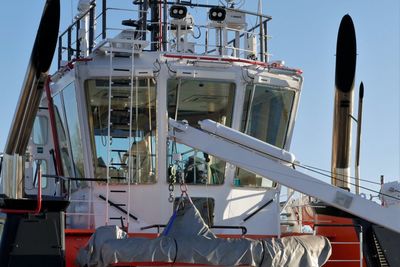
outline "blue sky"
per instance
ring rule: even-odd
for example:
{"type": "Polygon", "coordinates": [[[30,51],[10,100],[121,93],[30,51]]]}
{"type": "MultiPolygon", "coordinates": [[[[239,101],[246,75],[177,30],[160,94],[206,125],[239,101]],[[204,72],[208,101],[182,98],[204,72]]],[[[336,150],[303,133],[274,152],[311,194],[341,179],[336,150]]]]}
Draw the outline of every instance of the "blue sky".
{"type": "MultiPolygon", "coordinates": [[[[356,84],[363,80],[365,87],[364,110],[361,155],[361,174],[364,179],[378,181],[380,175],[384,174],[387,180],[398,180],[400,176],[400,103],[400,54],[400,2],[396,0],[375,1],[371,0],[323,1],[319,0],[264,0],[263,10],[274,18],[269,25],[269,33],[272,37],[269,46],[272,60],[284,60],[288,66],[302,68],[305,81],[291,150],[302,163],[330,170],[333,109],[335,52],[337,32],[342,15],[348,14],[352,16],[356,29],[358,50],[356,84]]],[[[4,1],[0,10],[0,79],[2,83],[0,102],[0,152],[4,147],[15,108],[41,14],[45,0],[20,0],[18,1],[4,1]]],[[[76,1],[62,0],[62,31],[72,19],[71,4],[75,7],[76,1]]],[[[247,0],[245,5],[255,11],[257,0],[247,0]]]]}

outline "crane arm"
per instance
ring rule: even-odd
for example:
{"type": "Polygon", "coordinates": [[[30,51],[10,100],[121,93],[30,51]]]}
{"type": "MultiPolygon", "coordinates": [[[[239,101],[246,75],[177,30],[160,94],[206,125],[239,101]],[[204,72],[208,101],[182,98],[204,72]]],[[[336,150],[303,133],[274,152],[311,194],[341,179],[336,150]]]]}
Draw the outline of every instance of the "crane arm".
{"type": "Polygon", "coordinates": [[[294,157],[288,157],[289,152],[280,149],[256,139],[252,137],[210,120],[204,120],[199,122],[201,130],[190,126],[186,123],[169,119],[169,135],[171,139],[217,157],[239,167],[249,171],[325,202],[330,205],[364,219],[392,230],[396,232],[400,233],[400,208],[395,205],[387,207],[381,206],[374,202],[340,188],[324,182],[301,172],[291,167],[288,158],[294,161],[294,157]],[[284,155],[279,158],[279,154],[284,155]],[[260,142],[258,146],[256,141],[260,142]]]}

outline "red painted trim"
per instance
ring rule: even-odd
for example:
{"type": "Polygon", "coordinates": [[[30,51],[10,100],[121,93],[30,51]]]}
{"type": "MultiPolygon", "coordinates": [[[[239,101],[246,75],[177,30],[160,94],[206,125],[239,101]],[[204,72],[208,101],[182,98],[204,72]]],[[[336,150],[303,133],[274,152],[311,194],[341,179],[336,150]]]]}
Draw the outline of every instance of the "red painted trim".
{"type": "Polygon", "coordinates": [[[94,60],[91,58],[75,58],[68,62],[66,66],[70,69],[73,69],[74,67],[74,63],[77,62],[88,62],[94,60]]]}
{"type": "Polygon", "coordinates": [[[120,262],[118,263],[113,264],[110,266],[208,266],[210,265],[203,264],[199,264],[180,262],[138,262],[120,262]]]}
{"type": "Polygon", "coordinates": [[[90,235],[94,233],[96,231],[93,229],[65,229],[64,231],[66,235],[86,235],[90,234],[90,235]]]}
{"type": "Polygon", "coordinates": [[[27,213],[31,214],[35,214],[35,215],[40,213],[42,205],[42,195],[41,180],[42,176],[41,172],[41,168],[39,166],[38,177],[38,186],[37,201],[37,205],[35,209],[33,210],[26,210],[8,209],[0,209],[0,212],[4,213],[13,214],[23,214],[27,213]]]}
{"type": "Polygon", "coordinates": [[[51,129],[53,140],[55,154],[56,164],[56,174],[60,176],[63,176],[63,171],[62,167],[61,156],[59,147],[59,143],[57,131],[55,118],[54,107],[53,99],[51,95],[50,86],[51,77],[49,75],[48,77],[45,84],[45,88],[47,101],[50,120],[51,129]]]}
{"type": "Polygon", "coordinates": [[[153,239],[158,237],[162,234],[152,233],[128,233],[129,238],[146,238],[153,239]]]}

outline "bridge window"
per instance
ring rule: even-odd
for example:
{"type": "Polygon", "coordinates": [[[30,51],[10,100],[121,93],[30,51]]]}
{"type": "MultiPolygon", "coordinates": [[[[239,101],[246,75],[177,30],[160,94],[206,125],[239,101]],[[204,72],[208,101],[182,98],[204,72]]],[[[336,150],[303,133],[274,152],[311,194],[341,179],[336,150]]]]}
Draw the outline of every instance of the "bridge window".
{"type": "MultiPolygon", "coordinates": [[[[37,170],[40,164],[40,168],[42,175],[45,174],[49,174],[48,170],[47,161],[45,160],[34,160],[33,165],[33,171],[34,179],[33,177],[35,184],[34,182],[34,187],[37,188],[38,186],[38,170],[37,170]]],[[[47,178],[42,176],[41,179],[41,186],[42,188],[46,188],[47,186],[47,178]]]]}
{"type": "Polygon", "coordinates": [[[43,116],[37,116],[34,122],[33,131],[32,130],[33,143],[36,145],[43,145],[47,144],[48,140],[48,121],[47,117],[43,116]]]}
{"type": "MultiPolygon", "coordinates": [[[[235,84],[228,82],[197,80],[186,80],[179,79],[168,81],[168,111],[169,117],[179,120],[187,120],[190,125],[194,127],[199,127],[198,121],[205,119],[210,119],[225,125],[231,126],[235,89],[235,84]]],[[[174,145],[170,144],[168,148],[168,161],[172,164],[172,153],[181,153],[184,162],[185,178],[186,183],[191,184],[208,184],[212,185],[223,184],[225,175],[225,168],[226,162],[184,145],[180,144],[174,145]]]]}
{"type": "Polygon", "coordinates": [[[83,177],[84,175],[83,151],[80,130],[79,118],[78,114],[75,89],[74,83],[71,83],[60,92],[60,93],[53,97],[55,113],[55,117],[57,128],[57,132],[59,141],[60,151],[64,173],[65,176],[76,177],[83,177]]]}
{"type": "MultiPolygon", "coordinates": [[[[294,91],[286,89],[267,86],[254,85],[246,87],[246,92],[244,105],[241,130],[249,135],[278,147],[283,148],[285,144],[295,93],[294,91]]],[[[267,179],[254,174],[242,169],[238,168],[236,174],[236,178],[234,183],[236,186],[269,187],[275,186],[273,182],[267,179]]]]}
{"type": "Polygon", "coordinates": [[[116,183],[126,183],[129,176],[131,182],[140,184],[153,183],[156,181],[156,92],[154,79],[145,78],[135,79],[132,85],[130,79],[115,78],[112,82],[111,91],[111,109],[109,109],[109,79],[88,80],[86,83],[86,91],[88,103],[89,118],[93,149],[95,172],[96,177],[103,178],[107,178],[107,166],[109,166],[109,175],[112,181],[116,183]]]}

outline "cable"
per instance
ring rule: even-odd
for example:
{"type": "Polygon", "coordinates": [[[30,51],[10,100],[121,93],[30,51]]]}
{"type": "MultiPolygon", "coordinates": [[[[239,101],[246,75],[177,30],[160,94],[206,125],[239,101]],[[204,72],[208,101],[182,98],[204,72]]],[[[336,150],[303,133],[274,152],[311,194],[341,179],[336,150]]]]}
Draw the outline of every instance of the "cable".
{"type": "Polygon", "coordinates": [[[249,76],[248,71],[249,66],[244,66],[241,68],[241,72],[243,80],[249,83],[252,83],[254,79],[253,77],[253,80],[251,76],[249,76]],[[246,76],[250,78],[250,80],[247,80],[244,74],[244,70],[245,72],[246,70],[247,74],[246,76]]]}
{"type": "Polygon", "coordinates": [[[199,26],[197,25],[195,25],[195,28],[198,29],[198,34],[196,37],[193,33],[192,35],[194,39],[200,39],[201,37],[201,30],[199,26]]]}
{"type": "Polygon", "coordinates": [[[156,59],[154,63],[153,61],[153,65],[155,69],[154,72],[154,76],[157,78],[161,70],[161,65],[158,59],[156,59]]]}
{"type": "MultiPolygon", "coordinates": [[[[310,171],[321,175],[326,177],[333,178],[339,181],[346,182],[348,182],[343,179],[337,178],[335,178],[331,175],[326,174],[320,171],[315,170],[311,168],[309,168],[304,165],[299,164],[287,161],[280,158],[276,156],[266,153],[266,152],[254,149],[242,144],[235,142],[224,137],[216,134],[214,135],[218,137],[241,146],[252,150],[263,155],[266,155],[272,158],[277,159],[282,162],[284,162],[293,165],[291,166],[296,166],[310,171]]],[[[371,192],[397,200],[400,200],[400,198],[383,193],[363,186],[359,186],[359,188],[361,188],[371,192]]],[[[349,182],[350,185],[356,186],[356,184],[349,182]]],[[[235,166],[236,164],[232,162],[235,166]]]]}
{"type": "MultiPolygon", "coordinates": [[[[308,170],[312,172],[317,173],[323,176],[335,179],[336,180],[344,182],[347,182],[345,179],[342,179],[334,177],[331,175],[325,174],[322,172],[315,170],[312,169],[305,166],[303,166],[299,164],[293,164],[301,168],[308,170]]],[[[398,200],[400,200],[400,198],[395,197],[390,195],[388,195],[379,191],[374,190],[363,186],[359,186],[358,184],[358,187],[374,193],[375,193],[392,198],[398,200]]],[[[356,186],[356,184],[354,183],[348,182],[351,185],[356,186]]]]}
{"type": "MultiPolygon", "coordinates": [[[[327,173],[331,174],[332,176],[334,173],[328,170],[320,169],[322,168],[315,167],[308,165],[303,164],[303,166],[307,167],[308,168],[313,169],[327,173]]],[[[358,178],[361,182],[362,181],[373,184],[377,185],[381,185],[381,183],[368,180],[364,179],[358,178]]],[[[351,179],[355,179],[353,180],[357,179],[356,177],[348,176],[351,179]]]]}
{"type": "Polygon", "coordinates": [[[167,60],[166,59],[165,63],[169,71],[176,74],[177,72],[171,69],[167,60]]]}

